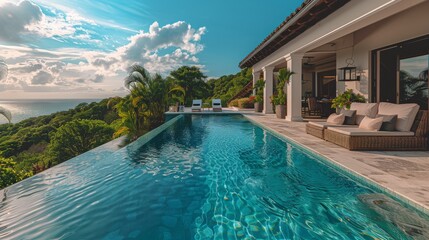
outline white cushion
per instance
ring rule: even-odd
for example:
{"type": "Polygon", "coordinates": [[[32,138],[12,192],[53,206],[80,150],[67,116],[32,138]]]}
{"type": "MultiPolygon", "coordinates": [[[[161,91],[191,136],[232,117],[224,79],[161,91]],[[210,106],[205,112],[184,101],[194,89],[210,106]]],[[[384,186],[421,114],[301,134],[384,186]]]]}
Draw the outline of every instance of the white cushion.
{"type": "Polygon", "coordinates": [[[345,119],[345,115],[343,114],[338,114],[335,113],[331,114],[328,118],[326,122],[330,124],[337,125],[341,125],[343,124],[345,119]]]}
{"type": "Polygon", "coordinates": [[[400,137],[405,136],[414,136],[414,132],[409,132],[389,131],[373,131],[365,129],[360,128],[340,127],[328,127],[328,129],[345,135],[354,136],[396,136],[400,137]]]}
{"type": "Polygon", "coordinates": [[[410,131],[416,116],[419,110],[420,106],[417,104],[412,103],[408,104],[396,104],[384,102],[380,102],[382,103],[379,103],[378,114],[383,115],[398,115],[398,117],[396,123],[396,130],[406,132],[410,131]]]}
{"type": "Polygon", "coordinates": [[[359,126],[355,125],[342,125],[334,124],[326,122],[308,122],[308,124],[318,127],[326,129],[326,128],[331,127],[335,127],[339,126],[344,127],[356,127],[356,128],[359,126]]]}
{"type": "Polygon", "coordinates": [[[377,131],[380,130],[381,127],[383,122],[383,117],[376,118],[372,118],[365,116],[364,118],[359,125],[359,128],[373,131],[377,131]]]}
{"type": "Polygon", "coordinates": [[[353,102],[352,104],[351,102],[350,110],[356,110],[356,123],[358,126],[365,116],[367,116],[373,118],[375,118],[377,114],[378,108],[378,104],[376,103],[361,103],[353,102]]]}

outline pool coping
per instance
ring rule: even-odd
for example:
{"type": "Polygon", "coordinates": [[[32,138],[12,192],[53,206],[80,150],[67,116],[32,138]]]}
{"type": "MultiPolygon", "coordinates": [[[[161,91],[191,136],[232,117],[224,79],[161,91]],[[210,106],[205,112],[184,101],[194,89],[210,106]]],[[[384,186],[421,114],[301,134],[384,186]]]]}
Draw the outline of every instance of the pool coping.
{"type": "Polygon", "coordinates": [[[180,115],[173,117],[175,118],[170,119],[159,126],[157,128],[153,129],[140,137],[135,141],[131,143],[124,147],[129,151],[135,151],[137,150],[151,140],[161,133],[174,124],[178,121],[184,117],[181,113],[180,115]]]}
{"type": "Polygon", "coordinates": [[[268,126],[257,121],[251,118],[245,114],[242,114],[248,121],[265,130],[266,130],[275,136],[286,141],[290,143],[294,146],[315,158],[317,160],[321,160],[322,163],[324,163],[338,171],[342,173],[361,184],[371,188],[374,188],[379,191],[386,194],[394,199],[411,208],[424,215],[429,216],[429,208],[426,206],[408,197],[407,196],[387,187],[364,175],[334,160],[320,152],[285,135],[268,126]]]}

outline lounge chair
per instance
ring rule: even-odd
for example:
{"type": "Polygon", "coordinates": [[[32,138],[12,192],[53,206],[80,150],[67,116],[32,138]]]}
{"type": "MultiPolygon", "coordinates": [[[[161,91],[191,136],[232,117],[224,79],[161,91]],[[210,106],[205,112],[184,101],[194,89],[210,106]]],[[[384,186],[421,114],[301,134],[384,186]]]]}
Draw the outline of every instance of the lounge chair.
{"type": "Polygon", "coordinates": [[[398,118],[395,131],[372,131],[360,128],[328,127],[324,132],[324,138],[325,140],[351,150],[372,150],[376,151],[419,150],[427,150],[429,138],[428,113],[427,109],[418,111],[418,105],[412,106],[414,104],[402,104],[380,103],[378,111],[379,114],[384,115],[394,114],[398,116],[398,118]]]}
{"type": "Polygon", "coordinates": [[[213,112],[222,112],[222,108],[221,99],[212,99],[212,108],[213,112]]]}
{"type": "Polygon", "coordinates": [[[198,100],[193,100],[191,109],[192,111],[193,112],[197,111],[201,112],[202,104],[202,100],[200,99],[196,99],[198,100]]]}

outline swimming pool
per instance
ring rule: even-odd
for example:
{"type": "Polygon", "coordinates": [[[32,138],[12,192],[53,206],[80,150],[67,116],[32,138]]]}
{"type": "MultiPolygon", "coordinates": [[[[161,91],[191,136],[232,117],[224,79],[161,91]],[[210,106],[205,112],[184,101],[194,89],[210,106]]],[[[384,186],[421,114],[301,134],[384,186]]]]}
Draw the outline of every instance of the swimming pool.
{"type": "Polygon", "coordinates": [[[0,239],[245,239],[412,239],[409,235],[371,209],[362,199],[378,192],[352,180],[287,142],[252,124],[240,115],[186,115],[147,143],[138,148],[132,146],[115,151],[109,150],[99,150],[85,154],[12,186],[6,190],[0,206],[0,239]]]}

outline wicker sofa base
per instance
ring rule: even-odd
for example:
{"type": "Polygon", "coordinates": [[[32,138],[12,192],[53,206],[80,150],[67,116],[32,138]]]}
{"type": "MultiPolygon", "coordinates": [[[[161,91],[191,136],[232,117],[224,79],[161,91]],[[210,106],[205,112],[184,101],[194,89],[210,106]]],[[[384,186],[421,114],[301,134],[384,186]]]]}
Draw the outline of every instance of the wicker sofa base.
{"type": "Polygon", "coordinates": [[[410,136],[403,137],[387,136],[352,136],[338,133],[328,129],[324,129],[324,138],[325,140],[346,148],[350,150],[362,150],[385,151],[423,151],[428,149],[428,137],[410,136]]]}
{"type": "Polygon", "coordinates": [[[324,129],[325,128],[310,124],[307,123],[306,126],[306,133],[322,139],[324,139],[324,129]]]}

